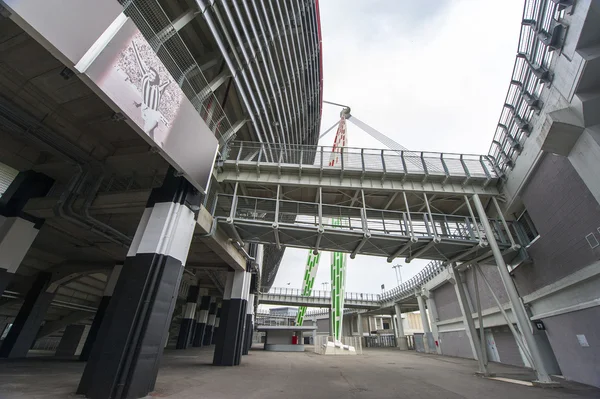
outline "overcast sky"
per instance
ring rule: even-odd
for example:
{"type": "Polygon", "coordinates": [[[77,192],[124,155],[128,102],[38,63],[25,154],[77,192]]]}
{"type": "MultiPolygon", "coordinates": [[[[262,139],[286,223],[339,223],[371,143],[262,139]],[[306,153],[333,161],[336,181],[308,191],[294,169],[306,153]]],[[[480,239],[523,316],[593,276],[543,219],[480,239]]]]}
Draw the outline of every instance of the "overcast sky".
{"type": "MultiPolygon", "coordinates": [[[[353,115],[411,150],[487,154],[505,97],[514,63],[524,0],[485,1],[475,0],[320,0],[323,47],[324,81],[324,100],[350,105],[353,115]]],[[[357,256],[354,260],[348,259],[346,291],[380,293],[382,283],[388,289],[397,285],[394,271],[384,258],[357,256]]],[[[287,248],[273,287],[301,288],[305,264],[308,251],[287,248]]],[[[349,122],[348,127],[349,147],[386,148],[349,122]]],[[[407,265],[402,258],[393,263],[402,265],[402,275],[405,280],[419,272],[429,262],[418,259],[407,265]]],[[[322,283],[330,280],[329,272],[330,254],[323,253],[314,288],[323,289],[322,283]]],[[[321,131],[326,131],[339,117],[340,108],[324,104],[321,131]]],[[[334,135],[334,130],[320,141],[320,145],[332,145],[334,135]]]]}

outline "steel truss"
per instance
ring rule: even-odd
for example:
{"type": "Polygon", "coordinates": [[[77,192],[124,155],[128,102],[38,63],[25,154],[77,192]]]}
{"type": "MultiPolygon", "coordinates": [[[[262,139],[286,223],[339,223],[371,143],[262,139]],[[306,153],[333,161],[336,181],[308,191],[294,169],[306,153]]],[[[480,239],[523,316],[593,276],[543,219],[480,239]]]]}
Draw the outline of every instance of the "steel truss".
{"type": "MultiPolygon", "coordinates": [[[[469,197],[464,196],[465,204],[470,213],[466,216],[432,213],[427,194],[422,194],[425,204],[425,212],[380,210],[363,207],[323,204],[321,194],[315,202],[285,200],[278,198],[266,198],[237,195],[237,186],[233,194],[219,194],[216,199],[213,214],[216,220],[232,238],[240,242],[253,242],[280,246],[312,249],[316,252],[327,251],[349,253],[353,259],[357,254],[386,257],[389,263],[399,257],[405,257],[407,263],[416,258],[439,260],[446,262],[464,262],[476,259],[489,253],[487,239],[480,221],[473,214],[469,197]]],[[[519,225],[514,222],[507,222],[503,218],[489,220],[500,248],[506,252],[506,257],[514,257],[520,247],[515,243],[514,236],[519,237],[519,225]]]]}

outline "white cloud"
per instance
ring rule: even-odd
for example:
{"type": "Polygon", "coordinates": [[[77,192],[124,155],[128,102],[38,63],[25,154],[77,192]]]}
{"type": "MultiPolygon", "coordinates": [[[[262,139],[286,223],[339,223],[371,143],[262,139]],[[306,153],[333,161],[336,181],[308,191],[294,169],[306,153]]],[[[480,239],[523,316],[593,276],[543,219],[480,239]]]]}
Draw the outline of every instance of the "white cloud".
{"type": "MultiPolygon", "coordinates": [[[[354,115],[406,147],[415,150],[472,153],[487,153],[508,87],[516,52],[523,4],[522,0],[490,1],[467,0],[445,2],[372,1],[320,0],[323,39],[324,67],[324,99],[352,106],[354,115]]],[[[347,291],[380,292],[380,284],[390,287],[395,285],[394,271],[384,258],[358,257],[348,263],[347,291]]],[[[287,249],[274,286],[301,287],[307,251],[287,249]]],[[[352,147],[384,147],[349,123],[349,142],[352,147]]],[[[324,105],[322,131],[336,122],[340,108],[324,105]]],[[[329,256],[324,253],[315,288],[322,288],[321,282],[329,280],[329,256]]],[[[405,279],[417,273],[428,261],[414,261],[402,269],[405,279]]],[[[320,142],[324,145],[331,145],[335,130],[320,142]]],[[[394,263],[404,263],[401,258],[394,263]]]]}

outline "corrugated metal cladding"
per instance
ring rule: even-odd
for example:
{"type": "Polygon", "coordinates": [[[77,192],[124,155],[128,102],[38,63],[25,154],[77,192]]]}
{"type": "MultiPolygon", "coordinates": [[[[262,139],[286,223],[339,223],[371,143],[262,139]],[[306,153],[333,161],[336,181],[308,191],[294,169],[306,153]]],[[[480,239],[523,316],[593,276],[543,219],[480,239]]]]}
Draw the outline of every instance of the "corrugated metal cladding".
{"type": "Polygon", "coordinates": [[[0,197],[1,197],[16,177],[19,172],[15,169],[14,169],[7,165],[0,163],[0,197]]]}

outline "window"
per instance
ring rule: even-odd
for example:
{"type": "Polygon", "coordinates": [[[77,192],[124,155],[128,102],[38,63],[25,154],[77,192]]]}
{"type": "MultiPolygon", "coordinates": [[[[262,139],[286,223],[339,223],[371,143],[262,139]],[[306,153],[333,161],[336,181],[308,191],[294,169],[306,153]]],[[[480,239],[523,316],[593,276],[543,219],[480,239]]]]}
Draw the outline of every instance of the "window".
{"type": "Polygon", "coordinates": [[[529,215],[526,209],[517,220],[522,228],[522,230],[527,239],[528,243],[530,243],[536,239],[539,235],[539,234],[530,216],[529,215]]]}

